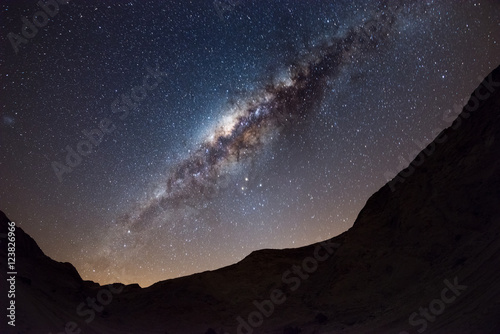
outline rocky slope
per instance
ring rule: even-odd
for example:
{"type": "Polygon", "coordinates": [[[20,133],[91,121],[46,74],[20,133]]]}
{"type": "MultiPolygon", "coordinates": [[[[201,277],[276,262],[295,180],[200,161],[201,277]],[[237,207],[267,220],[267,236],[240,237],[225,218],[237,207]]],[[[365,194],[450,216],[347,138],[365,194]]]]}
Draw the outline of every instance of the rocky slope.
{"type": "MultiPolygon", "coordinates": [[[[124,286],[119,284],[107,287],[82,280],[74,267],[67,263],[58,263],[45,256],[33,239],[17,228],[16,328],[9,327],[4,320],[0,325],[1,333],[201,333],[423,333],[500,333],[500,286],[496,277],[500,266],[500,114],[500,67],[492,72],[471,96],[469,103],[451,127],[442,132],[410,165],[370,198],[350,230],[326,242],[295,249],[256,251],[237,264],[217,270],[161,282],[143,289],[135,285],[124,286]]],[[[6,242],[0,243],[0,260],[2,268],[6,267],[6,242]]],[[[3,213],[0,217],[0,234],[6,233],[8,220],[3,213]]],[[[0,277],[3,285],[6,280],[6,270],[1,270],[0,277]]]]}

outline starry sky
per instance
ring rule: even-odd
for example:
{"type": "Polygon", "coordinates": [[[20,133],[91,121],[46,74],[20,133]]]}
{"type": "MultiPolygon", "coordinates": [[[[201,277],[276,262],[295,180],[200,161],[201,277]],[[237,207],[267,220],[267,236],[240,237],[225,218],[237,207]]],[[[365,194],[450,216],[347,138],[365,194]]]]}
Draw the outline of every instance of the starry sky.
{"type": "Polygon", "coordinates": [[[73,263],[83,278],[104,284],[117,281],[147,286],[158,281],[233,264],[256,249],[297,247],[336,236],[350,228],[367,199],[412,159],[441,129],[446,128],[484,76],[500,63],[500,3],[496,1],[298,1],[223,0],[175,1],[73,1],[55,6],[49,0],[44,13],[36,1],[2,1],[1,8],[0,208],[37,241],[43,251],[53,259],[73,263]]]}

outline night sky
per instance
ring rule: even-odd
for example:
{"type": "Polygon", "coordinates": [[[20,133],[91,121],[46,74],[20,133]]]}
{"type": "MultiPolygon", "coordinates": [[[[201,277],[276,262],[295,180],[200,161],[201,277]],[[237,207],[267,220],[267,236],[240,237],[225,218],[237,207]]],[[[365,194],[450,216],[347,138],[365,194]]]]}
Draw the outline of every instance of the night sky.
{"type": "Polygon", "coordinates": [[[47,7],[48,15],[37,15],[33,26],[33,15],[41,10],[36,1],[1,1],[0,208],[37,241],[44,252],[55,260],[71,262],[84,278],[102,283],[117,282],[147,284],[235,263],[256,249],[297,247],[336,236],[351,227],[364,202],[413,158],[440,130],[448,126],[479,82],[500,62],[500,3],[496,1],[403,1],[404,6],[395,5],[398,1],[156,1],[76,1],[47,7]],[[28,27],[21,32],[24,16],[28,27]]]}

